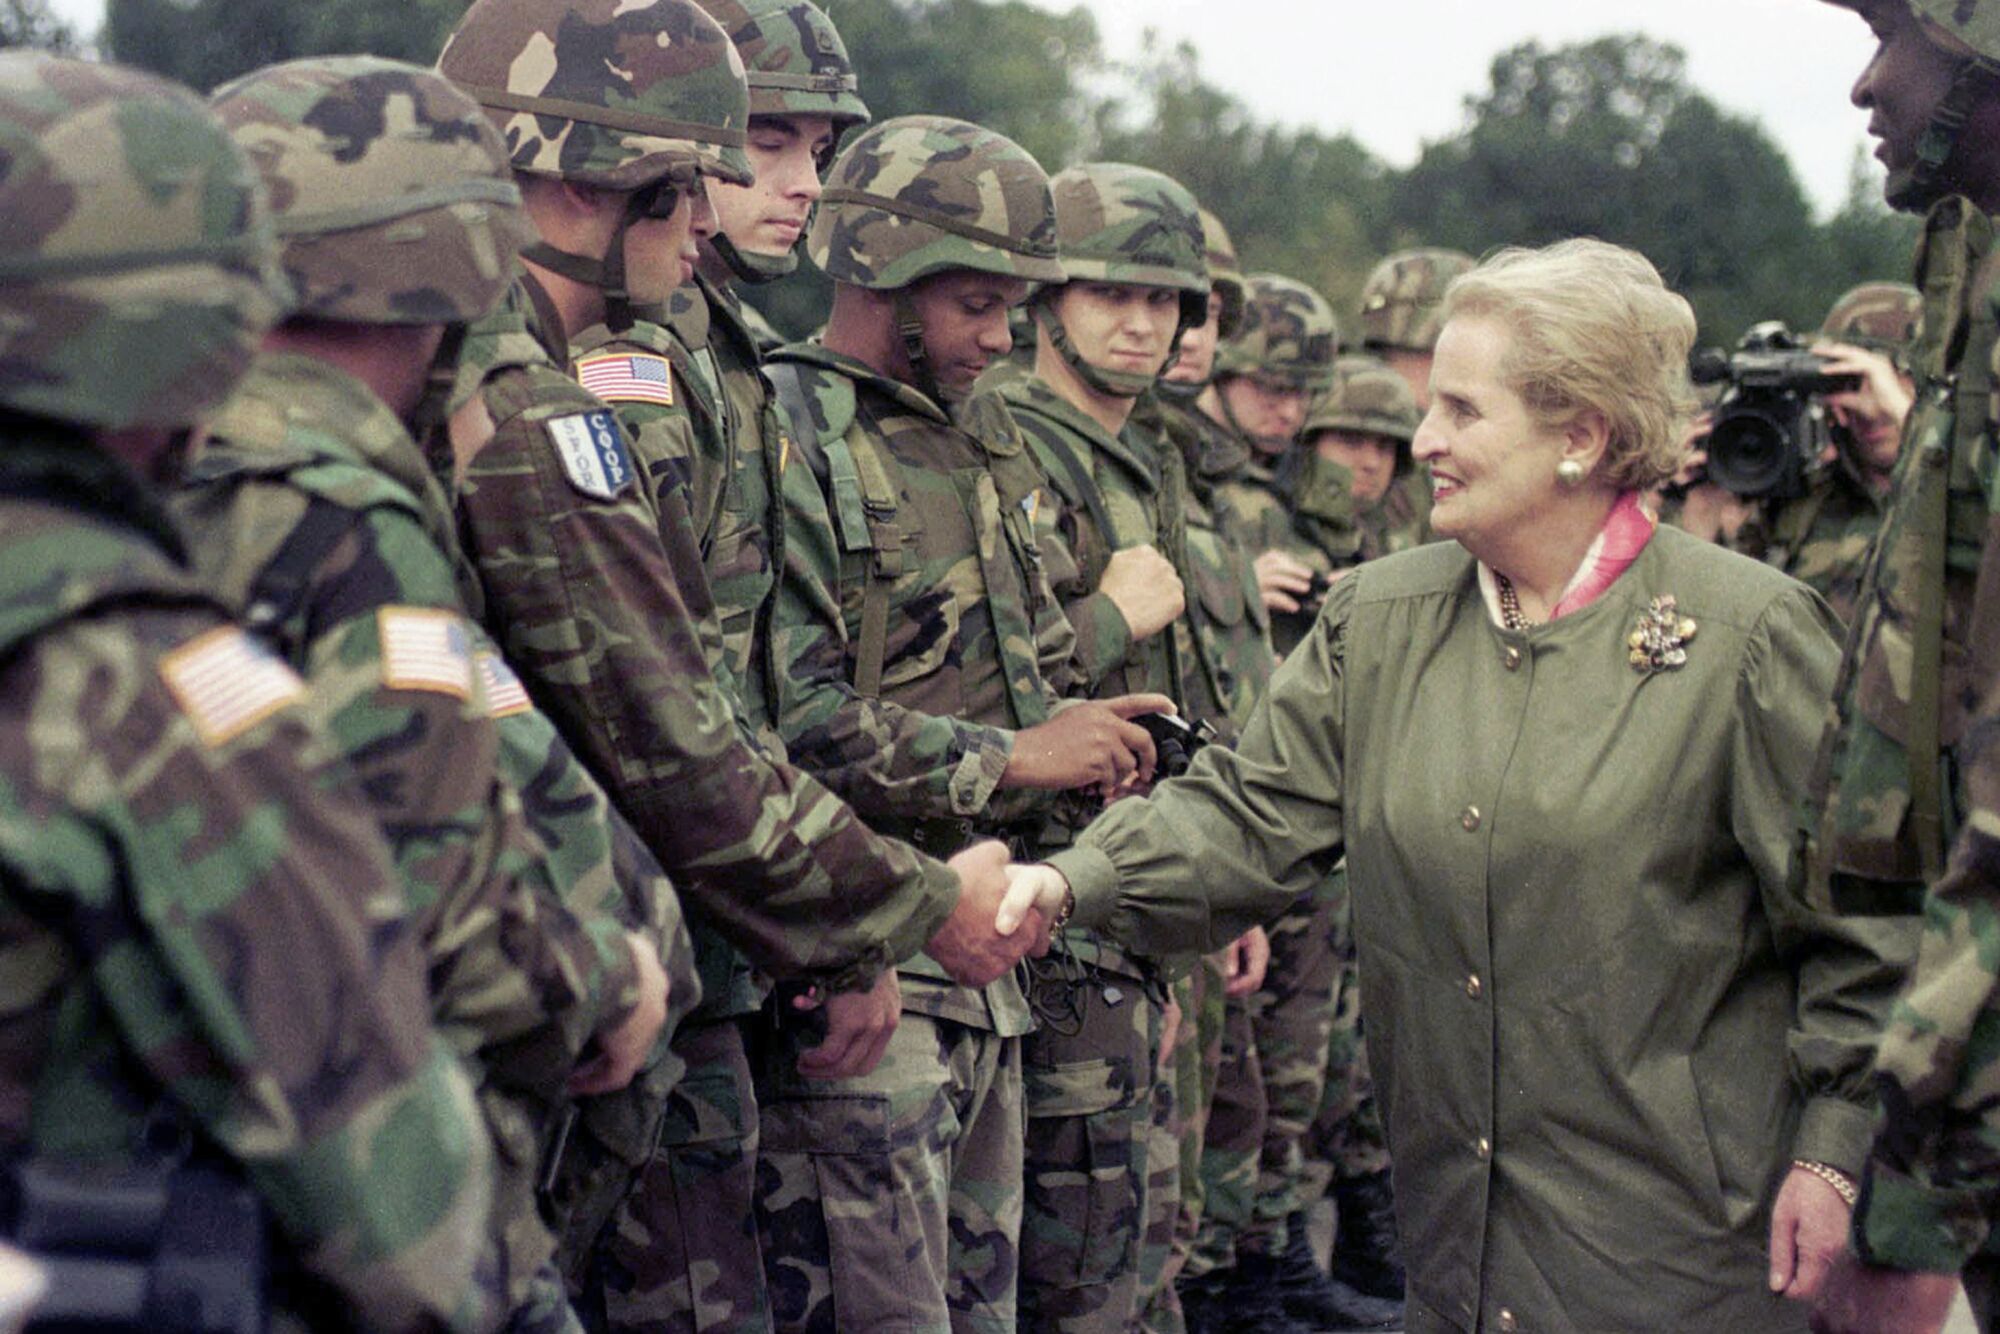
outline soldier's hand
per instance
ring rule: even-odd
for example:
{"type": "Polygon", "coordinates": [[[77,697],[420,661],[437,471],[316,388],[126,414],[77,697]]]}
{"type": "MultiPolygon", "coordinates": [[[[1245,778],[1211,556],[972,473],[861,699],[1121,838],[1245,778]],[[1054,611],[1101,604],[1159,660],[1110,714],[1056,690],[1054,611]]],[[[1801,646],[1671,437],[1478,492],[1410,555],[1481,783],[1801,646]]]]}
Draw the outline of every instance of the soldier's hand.
{"type": "Polygon", "coordinates": [[[853,1078],[870,1074],[880,1061],[900,1020],[900,989],[894,969],[885,969],[869,990],[834,994],[817,1002],[826,1019],[826,1037],[819,1045],[800,1054],[796,1068],[803,1077],[811,1079],[853,1078]]]}
{"type": "Polygon", "coordinates": [[[1151,545],[1123,548],[1112,555],[1099,584],[1099,590],[1112,601],[1124,618],[1135,641],[1144,641],[1171,625],[1185,610],[1185,595],[1182,582],[1170,561],[1151,545]]]}
{"type": "Polygon", "coordinates": [[[926,945],[930,955],[964,986],[985,986],[1006,973],[1027,954],[1042,931],[1038,919],[1003,930],[995,927],[1008,891],[1006,846],[987,839],[951,857],[949,864],[961,878],[961,896],[951,916],[926,945]]]}
{"type": "Polygon", "coordinates": [[[1047,953],[1052,943],[1053,924],[1061,917],[1063,906],[1070,893],[1070,886],[1062,874],[1046,863],[1012,865],[1006,868],[1007,886],[1005,897],[998,910],[994,926],[1003,935],[1032,930],[1036,936],[1031,952],[1038,957],[1047,953]]]}
{"type": "Polygon", "coordinates": [[[1267,933],[1260,927],[1254,927],[1229,945],[1224,958],[1225,995],[1232,998],[1252,994],[1263,986],[1271,955],[1271,949],[1267,933]]]}
{"type": "Polygon", "coordinates": [[[1830,1183],[1805,1168],[1794,1166],[1783,1182],[1773,1208],[1769,1248],[1771,1290],[1796,1300],[1810,1301],[1817,1293],[1828,1269],[1844,1248],[1852,1215],[1848,1204],[1830,1183]]]}
{"type": "Polygon", "coordinates": [[[1266,608],[1283,613],[1296,613],[1302,609],[1302,600],[1311,593],[1313,586],[1313,571],[1297,558],[1283,551],[1273,549],[1264,552],[1255,559],[1254,566],[1261,598],[1266,608]]]}
{"type": "Polygon", "coordinates": [[[666,1017],[671,984],[650,938],[635,932],[625,933],[635,963],[638,998],[627,1016],[612,1030],[595,1035],[596,1056],[574,1069],[566,1086],[573,1095],[582,1096],[610,1092],[626,1087],[650,1057],[666,1017]]]}
{"type": "Polygon", "coordinates": [[[1811,350],[1825,359],[1825,372],[1858,376],[1860,382],[1856,389],[1826,395],[1824,401],[1836,421],[1851,433],[1861,455],[1859,462],[1867,470],[1884,477],[1894,469],[1904,426],[1915,399],[1889,358],[1877,352],[1848,344],[1824,342],[1815,344],[1811,350]]]}
{"type": "Polygon", "coordinates": [[[1959,1287],[1958,1275],[1888,1269],[1865,1265],[1848,1249],[1843,1248],[1825,1275],[1809,1319],[1814,1334],[1936,1334],[1948,1318],[1959,1287]]]}
{"type": "Polygon", "coordinates": [[[1000,787],[1057,790],[1092,787],[1107,798],[1132,783],[1150,781],[1157,756],[1148,732],[1127,720],[1142,714],[1174,712],[1173,702],[1163,695],[1137,694],[1096,701],[1069,703],[1046,722],[1018,732],[1000,787]]]}

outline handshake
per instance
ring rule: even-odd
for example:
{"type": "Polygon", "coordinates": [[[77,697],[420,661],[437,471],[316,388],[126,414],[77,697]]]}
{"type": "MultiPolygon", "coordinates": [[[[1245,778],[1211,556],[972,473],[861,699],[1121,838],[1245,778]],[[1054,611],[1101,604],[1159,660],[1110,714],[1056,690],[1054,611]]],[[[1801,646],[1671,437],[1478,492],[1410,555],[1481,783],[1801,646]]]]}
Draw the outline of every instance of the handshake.
{"type": "Polygon", "coordinates": [[[927,943],[928,953],[964,986],[984,986],[998,979],[1028,955],[1045,955],[1070,890],[1063,876],[1045,864],[1010,864],[1005,844],[988,839],[953,856],[948,864],[960,875],[962,890],[952,914],[927,943]]]}

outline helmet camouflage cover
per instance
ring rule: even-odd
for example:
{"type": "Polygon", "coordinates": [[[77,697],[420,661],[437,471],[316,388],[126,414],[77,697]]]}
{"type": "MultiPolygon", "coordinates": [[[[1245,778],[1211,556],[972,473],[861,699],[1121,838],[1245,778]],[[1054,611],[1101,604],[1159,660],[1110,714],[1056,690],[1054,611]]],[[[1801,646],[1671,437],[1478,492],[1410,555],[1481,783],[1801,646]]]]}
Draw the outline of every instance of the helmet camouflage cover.
{"type": "Polygon", "coordinates": [[[834,163],[808,238],[809,255],[833,280],[875,290],[898,290],[936,273],[964,269],[1017,277],[1030,282],[1063,282],[1067,274],[1058,259],[1057,229],[1048,176],[1030,154],[1005,136],[958,119],[918,114],[882,122],[857,135],[834,163]]]}
{"type": "Polygon", "coordinates": [[[742,61],[726,33],[690,0],[475,0],[444,48],[437,68],[490,112],[506,143],[514,170],[627,191],[682,173],[696,172],[735,184],[749,184],[754,176],[743,149],[749,106],[742,61]]]}
{"type": "Polygon", "coordinates": [[[1330,304],[1314,290],[1294,280],[1273,274],[1255,274],[1247,279],[1243,321],[1235,336],[1217,349],[1216,374],[1256,374],[1272,377],[1307,389],[1322,390],[1332,387],[1339,339],[1337,322],[1330,304]]]}
{"type": "Polygon", "coordinates": [[[1336,430],[1387,437],[1398,444],[1399,463],[1406,458],[1422,417],[1416,399],[1403,376],[1387,365],[1372,359],[1363,361],[1342,358],[1341,376],[1333,390],[1317,400],[1300,434],[1307,439],[1319,431],[1336,430]]]}
{"type": "Polygon", "coordinates": [[[255,171],[190,90],[136,70],[14,49],[0,54],[0,384],[0,403],[14,411],[104,428],[188,425],[228,395],[289,297],[255,171]]]}
{"type": "Polygon", "coordinates": [[[1199,212],[1204,237],[1205,255],[1212,289],[1221,303],[1217,335],[1225,340],[1233,336],[1240,325],[1245,297],[1244,279],[1237,253],[1227,229],[1218,216],[1203,206],[1199,212]]]}
{"type": "Polygon", "coordinates": [[[1822,337],[1898,356],[1906,352],[1915,339],[1922,313],[1922,296],[1914,286],[1892,282],[1869,282],[1856,286],[1841,297],[1829,311],[1821,330],[1822,337]]]}
{"type": "Polygon", "coordinates": [[[1360,308],[1361,342],[1366,348],[1392,348],[1422,352],[1433,350],[1441,329],[1439,314],[1446,289],[1452,280],[1476,266],[1474,258],[1456,250],[1426,248],[1400,251],[1382,260],[1370,273],[1362,288],[1360,308]]]}
{"type": "Polygon", "coordinates": [[[210,105],[262,173],[300,314],[370,324],[468,323],[496,306],[511,282],[516,252],[532,238],[500,139],[477,104],[432,70],[372,57],[350,56],[295,61],[267,68],[217,90],[210,105]]]}
{"type": "Polygon", "coordinates": [[[1204,319],[1209,283],[1198,205],[1186,188],[1164,174],[1146,168],[1116,163],[1093,163],[1070,167],[1052,177],[1060,258],[1068,278],[1174,289],[1196,299],[1197,319],[1204,319]]]}
{"type": "Polygon", "coordinates": [[[2000,0],[1910,0],[1913,11],[1922,19],[1964,47],[1990,61],[2000,61],[2000,0]]]}
{"type": "Polygon", "coordinates": [[[698,0],[734,43],[746,69],[750,116],[819,115],[831,118],[836,131],[870,120],[870,112],[858,93],[858,82],[842,38],[826,14],[808,0],[698,0]]]}

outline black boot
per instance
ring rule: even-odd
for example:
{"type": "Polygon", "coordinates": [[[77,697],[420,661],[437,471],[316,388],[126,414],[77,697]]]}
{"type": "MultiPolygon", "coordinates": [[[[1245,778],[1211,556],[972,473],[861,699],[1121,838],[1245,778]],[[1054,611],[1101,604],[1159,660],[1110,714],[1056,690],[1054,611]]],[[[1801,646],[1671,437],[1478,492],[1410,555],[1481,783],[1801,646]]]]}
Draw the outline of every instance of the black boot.
{"type": "Polygon", "coordinates": [[[1291,1319],[1275,1291],[1266,1286],[1262,1291],[1238,1281],[1238,1271],[1227,1267],[1193,1279],[1183,1279],[1175,1285],[1181,1301],[1186,1334],[1235,1334],[1239,1331],[1254,1330],[1259,1334],[1314,1334],[1310,1328],[1291,1319]]]}
{"type": "Polygon", "coordinates": [[[1237,1269],[1240,1283],[1247,1288],[1268,1290],[1277,1294],[1285,1313],[1314,1331],[1391,1331],[1403,1328],[1403,1303],[1368,1296],[1329,1276],[1314,1262],[1304,1233],[1303,1218],[1299,1215],[1298,1240],[1276,1256],[1240,1253],[1237,1269]]]}
{"type": "Polygon", "coordinates": [[[1337,1217],[1330,1274],[1362,1293],[1401,1301],[1405,1291],[1405,1275],[1394,1216],[1391,1174],[1386,1170],[1364,1176],[1336,1179],[1332,1185],[1337,1217]]]}

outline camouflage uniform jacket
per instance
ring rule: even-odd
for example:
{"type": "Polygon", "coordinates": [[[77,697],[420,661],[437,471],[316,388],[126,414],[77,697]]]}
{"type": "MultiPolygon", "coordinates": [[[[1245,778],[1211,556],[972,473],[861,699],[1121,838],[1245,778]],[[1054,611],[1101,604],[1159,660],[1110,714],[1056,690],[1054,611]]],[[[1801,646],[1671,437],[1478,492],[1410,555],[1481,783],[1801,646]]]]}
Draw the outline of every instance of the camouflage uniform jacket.
{"type": "Polygon", "coordinates": [[[1993,392],[2000,341],[2000,255],[1995,255],[1993,222],[1962,199],[1947,199],[1931,210],[1919,252],[1917,284],[1925,298],[1922,333],[1913,357],[1919,388],[1887,515],[1867,567],[1834,696],[1834,723],[1816,766],[1817,832],[1805,847],[1810,891],[1818,901],[1876,909],[1906,902],[1907,888],[1929,879],[1917,964],[1881,1038],[1875,1069],[1885,1112],[1854,1221],[1857,1250],[1875,1262],[1905,1268],[1955,1272],[1973,1252],[1994,1246],[1993,1221],[2000,1211],[2000,1115],[1990,1091],[1994,1061],[1989,1037],[2000,1005],[1995,919],[2000,896],[2000,733],[1994,722],[1996,672],[2000,672],[2000,543],[1992,530],[2000,489],[1993,392]],[[1913,765],[1909,748],[1924,736],[1920,684],[1936,681],[1938,765],[1913,765]],[[1934,782],[1941,829],[1922,826],[1924,779],[1934,782]],[[1927,635],[1926,603],[1942,614],[1927,635]]]}
{"type": "Polygon", "coordinates": [[[459,1063],[428,1027],[424,952],[372,813],[348,791],[349,776],[299,712],[304,682],[246,635],[180,565],[179,541],[164,514],[123,470],[75,441],[12,432],[0,457],[0,663],[4,663],[0,845],[0,1155],[31,1148],[38,1156],[126,1159],[163,1091],[204,1138],[246,1169],[305,1268],[336,1286],[358,1321],[371,1327],[482,1326],[499,1315],[480,1248],[489,1201],[492,1155],[459,1063]]]}
{"type": "Polygon", "coordinates": [[[1263,692],[1275,667],[1268,616],[1260,597],[1251,553],[1222,531],[1212,504],[1213,479],[1202,472],[1214,463],[1205,416],[1192,406],[1160,399],[1156,393],[1143,398],[1137,411],[1179,448],[1187,484],[1184,489],[1185,575],[1188,585],[1188,614],[1176,623],[1182,667],[1182,702],[1191,718],[1210,720],[1225,740],[1232,739],[1263,692]]]}
{"type": "MultiPolygon", "coordinates": [[[[774,375],[796,378],[812,429],[785,479],[788,566],[774,629],[784,669],[784,728],[802,764],[827,776],[870,820],[945,853],[1028,814],[1026,802],[989,802],[1013,748],[1013,731],[1042,723],[1056,708],[1073,641],[1041,568],[1032,514],[1040,476],[1009,416],[992,395],[980,395],[952,414],[911,387],[880,376],[862,363],[810,343],[777,353],[774,375]]],[[[1013,1036],[1033,1027],[1019,984],[1009,977],[981,991],[950,985],[935,962],[920,956],[902,970],[924,984],[904,988],[905,1008],[1013,1036]]]]}
{"type": "MultiPolygon", "coordinates": [[[[1384,496],[1373,505],[1358,509],[1353,518],[1358,530],[1359,542],[1355,557],[1357,563],[1369,561],[1425,544],[1433,539],[1429,529],[1429,484],[1427,471],[1416,469],[1394,478],[1384,496]]],[[[1301,510],[1306,509],[1314,503],[1301,496],[1301,510]]]]}
{"type": "MultiPolygon", "coordinates": [[[[671,461],[637,459],[605,404],[562,373],[528,327],[523,296],[475,328],[469,351],[496,435],[471,466],[460,506],[461,531],[484,584],[489,625],[552,717],[680,886],[692,919],[705,923],[763,969],[780,976],[812,976],[835,990],[868,984],[881,969],[918,950],[951,911],[957,879],[948,869],[873,833],[818,783],[758,752],[708,665],[720,637],[686,495],[671,461]]],[[[742,1013],[758,1001],[723,970],[703,970],[710,1014],[742,1013]]]]}
{"type": "Polygon", "coordinates": [[[1173,560],[1179,543],[1181,473],[1174,448],[1156,431],[1133,421],[1115,438],[1035,376],[1008,381],[999,392],[1027,437],[1045,478],[1035,521],[1051,584],[1076,632],[1076,668],[1093,697],[1153,690],[1177,698],[1181,673],[1171,633],[1135,643],[1123,615],[1099,586],[1113,553],[1125,548],[1151,544],[1173,560]]]}
{"type": "Polygon", "coordinates": [[[1844,457],[1814,473],[1804,494],[1759,511],[1753,519],[1745,522],[1729,545],[1735,550],[1783,570],[1821,594],[1845,624],[1852,621],[1867,558],[1883,519],[1885,501],[1859,480],[1844,457]]]}

